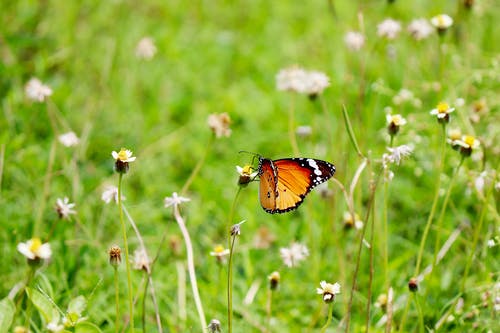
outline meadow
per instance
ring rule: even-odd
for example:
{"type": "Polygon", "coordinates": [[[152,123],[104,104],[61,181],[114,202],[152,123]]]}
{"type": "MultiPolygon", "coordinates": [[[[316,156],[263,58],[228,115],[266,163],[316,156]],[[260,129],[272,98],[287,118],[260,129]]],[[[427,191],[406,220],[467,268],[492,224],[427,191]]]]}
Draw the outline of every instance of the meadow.
{"type": "Polygon", "coordinates": [[[0,332],[54,332],[500,332],[500,145],[500,35],[495,27],[500,17],[498,0],[331,1],[126,1],[20,1],[1,1],[0,60],[0,248],[4,261],[0,268],[0,332]],[[309,192],[294,185],[300,175],[289,179],[288,194],[306,195],[303,203],[280,203],[280,208],[297,208],[272,215],[261,207],[260,198],[259,161],[305,156],[335,164],[335,175],[309,192]]]}

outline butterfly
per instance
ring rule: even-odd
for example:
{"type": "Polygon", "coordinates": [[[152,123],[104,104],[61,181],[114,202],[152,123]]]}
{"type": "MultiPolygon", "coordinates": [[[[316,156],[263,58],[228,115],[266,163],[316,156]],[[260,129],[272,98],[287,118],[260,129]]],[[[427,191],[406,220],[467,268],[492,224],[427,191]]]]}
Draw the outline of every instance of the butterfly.
{"type": "Polygon", "coordinates": [[[284,213],[295,209],[301,204],[308,193],[315,187],[331,178],[334,174],[336,170],[334,165],[328,162],[321,160],[309,158],[289,158],[274,160],[264,158],[259,156],[258,175],[260,179],[259,196],[262,208],[267,212],[272,214],[277,213],[284,213]]]}

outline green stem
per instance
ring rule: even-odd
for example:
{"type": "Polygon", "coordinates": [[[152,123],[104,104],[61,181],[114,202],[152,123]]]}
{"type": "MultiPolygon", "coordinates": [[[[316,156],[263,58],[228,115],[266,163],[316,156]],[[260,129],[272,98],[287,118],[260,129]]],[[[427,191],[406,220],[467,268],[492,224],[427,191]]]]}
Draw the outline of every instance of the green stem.
{"type": "Polygon", "coordinates": [[[267,312],[266,328],[266,332],[271,332],[270,328],[271,324],[272,305],[273,290],[270,287],[268,290],[268,296],[266,312],[267,312]]]}
{"type": "Polygon", "coordinates": [[[423,314],[419,299],[419,295],[416,293],[414,293],[414,298],[417,309],[418,315],[419,327],[419,331],[420,333],[424,333],[425,329],[424,325],[423,314]]]}
{"type": "Polygon", "coordinates": [[[300,155],[299,154],[299,150],[296,137],[295,130],[295,96],[296,95],[292,94],[292,99],[290,104],[289,113],[289,122],[288,124],[289,138],[292,148],[293,154],[296,156],[300,155]]]}
{"type": "Polygon", "coordinates": [[[322,333],[326,332],[326,331],[332,320],[332,314],[333,302],[331,302],[328,306],[328,314],[327,321],[323,327],[322,327],[320,332],[322,333]]]}
{"type": "Polygon", "coordinates": [[[384,255],[383,259],[384,267],[384,275],[386,283],[386,289],[388,289],[390,284],[389,281],[388,257],[388,195],[388,182],[385,182],[384,187],[384,191],[383,202],[384,200],[383,209],[383,237],[384,255]]]}
{"type": "Polygon", "coordinates": [[[474,228],[475,232],[473,238],[472,246],[470,248],[470,253],[469,253],[462,278],[461,289],[462,294],[466,293],[465,292],[465,287],[467,278],[472,261],[479,238],[482,228],[486,213],[488,209],[488,205],[487,203],[491,194],[493,190],[494,186],[492,186],[488,192],[485,199],[484,198],[484,203],[480,214],[479,221],[477,228],[474,228]]]}
{"type": "Polygon", "coordinates": [[[228,290],[227,294],[228,300],[228,333],[232,333],[232,278],[233,280],[232,271],[232,266],[233,262],[232,262],[234,246],[236,235],[235,235],[231,237],[231,241],[229,257],[228,264],[228,290]]]}
{"type": "Polygon", "coordinates": [[[115,297],[116,314],[115,323],[115,332],[118,333],[119,331],[119,324],[120,320],[119,309],[119,291],[118,274],[118,270],[116,266],[114,268],[114,277],[115,297]]]}
{"type": "Polygon", "coordinates": [[[436,230],[437,234],[435,242],[434,258],[433,261],[431,275],[437,263],[437,259],[440,245],[441,231],[441,227],[449,199],[455,180],[461,166],[462,166],[464,159],[463,155],[451,178],[440,213],[436,225],[436,230]]]}
{"type": "Polygon", "coordinates": [[[212,144],[214,140],[214,136],[211,136],[211,138],[208,143],[205,151],[202,157],[198,162],[181,190],[179,194],[182,196],[185,195],[189,187],[193,181],[194,179],[198,174],[205,161],[209,151],[210,151],[212,144]]]}
{"type": "Polygon", "coordinates": [[[228,236],[228,248],[230,249],[230,253],[228,263],[228,273],[227,294],[227,298],[228,306],[227,310],[228,322],[228,332],[231,333],[232,329],[232,256],[233,252],[232,251],[234,243],[234,239],[231,235],[231,229],[237,200],[241,191],[241,186],[239,186],[233,202],[231,208],[229,216],[227,228],[228,236]]]}
{"type": "Polygon", "coordinates": [[[55,139],[52,142],[49,154],[49,159],[46,173],[44,179],[42,194],[38,208],[34,226],[33,227],[33,235],[39,235],[41,222],[42,222],[43,215],[46,205],[46,200],[48,195],[53,169],[55,159],[56,147],[57,143],[55,139]]]}
{"type": "MultiPolygon", "coordinates": [[[[444,167],[445,156],[446,134],[446,127],[444,123],[442,127],[443,131],[443,135],[441,145],[440,159],[437,176],[436,184],[435,193],[431,209],[425,226],[423,235],[422,237],[418,254],[416,267],[414,277],[419,275],[421,266],[424,249],[426,241],[434,216],[436,210],[437,204],[439,197],[439,193],[441,185],[441,175],[443,171],[444,167]]],[[[404,324],[404,316],[402,322],[404,324]]]]}
{"type": "Polygon", "coordinates": [[[126,227],[123,215],[122,200],[122,183],[123,173],[119,173],[118,192],[118,199],[119,215],[123,237],[124,246],[125,252],[125,259],[127,274],[128,293],[129,305],[130,327],[132,333],[134,332],[134,325],[133,306],[132,287],[131,270],[129,256],[129,252],[127,238],[126,227]]]}

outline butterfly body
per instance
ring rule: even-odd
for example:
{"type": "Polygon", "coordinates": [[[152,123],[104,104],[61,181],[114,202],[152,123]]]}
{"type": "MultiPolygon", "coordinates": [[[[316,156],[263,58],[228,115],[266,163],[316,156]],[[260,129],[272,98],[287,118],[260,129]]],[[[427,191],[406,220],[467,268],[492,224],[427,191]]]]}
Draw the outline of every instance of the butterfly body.
{"type": "Polygon", "coordinates": [[[260,180],[259,196],[261,205],[265,211],[272,214],[277,213],[284,213],[296,209],[303,201],[306,195],[315,187],[331,178],[335,172],[335,166],[328,162],[310,158],[288,158],[275,160],[259,157],[258,173],[260,180]]]}

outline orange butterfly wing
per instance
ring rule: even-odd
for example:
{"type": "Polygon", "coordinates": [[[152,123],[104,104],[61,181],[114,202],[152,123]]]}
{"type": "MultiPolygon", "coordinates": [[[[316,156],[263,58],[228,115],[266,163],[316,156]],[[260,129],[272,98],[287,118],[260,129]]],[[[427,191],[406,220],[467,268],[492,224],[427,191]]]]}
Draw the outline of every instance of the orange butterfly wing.
{"type": "Polygon", "coordinates": [[[291,158],[272,161],[268,159],[261,158],[259,165],[259,174],[261,179],[260,190],[261,205],[268,213],[283,213],[297,208],[303,201],[306,195],[315,187],[331,178],[335,172],[335,167],[331,164],[325,161],[307,158],[291,158]]]}
{"type": "Polygon", "coordinates": [[[259,193],[259,197],[261,205],[265,210],[269,212],[274,211],[276,207],[277,187],[277,177],[276,173],[275,168],[272,161],[268,159],[261,159],[259,163],[259,176],[260,180],[259,193]]]}

